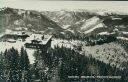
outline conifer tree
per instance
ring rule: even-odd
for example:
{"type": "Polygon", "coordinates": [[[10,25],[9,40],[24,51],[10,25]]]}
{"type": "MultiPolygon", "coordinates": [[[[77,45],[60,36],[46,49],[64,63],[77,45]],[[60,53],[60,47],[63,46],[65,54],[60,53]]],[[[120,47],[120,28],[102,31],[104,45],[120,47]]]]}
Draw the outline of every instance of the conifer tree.
{"type": "Polygon", "coordinates": [[[4,73],[4,57],[3,53],[0,53],[0,82],[5,82],[4,73]]]}
{"type": "Polygon", "coordinates": [[[22,47],[21,49],[20,56],[20,61],[21,69],[24,70],[29,70],[30,66],[30,64],[26,50],[22,47]]]}
{"type": "Polygon", "coordinates": [[[26,50],[22,47],[21,49],[20,56],[20,63],[19,61],[21,72],[21,82],[31,82],[31,78],[30,69],[30,64],[26,50]]]}
{"type": "Polygon", "coordinates": [[[5,54],[5,66],[4,64],[5,68],[5,72],[6,80],[8,82],[8,81],[11,82],[20,82],[20,80],[19,75],[20,77],[19,70],[20,70],[19,67],[19,55],[18,51],[13,48],[10,49],[5,51],[4,56],[5,54]]]}

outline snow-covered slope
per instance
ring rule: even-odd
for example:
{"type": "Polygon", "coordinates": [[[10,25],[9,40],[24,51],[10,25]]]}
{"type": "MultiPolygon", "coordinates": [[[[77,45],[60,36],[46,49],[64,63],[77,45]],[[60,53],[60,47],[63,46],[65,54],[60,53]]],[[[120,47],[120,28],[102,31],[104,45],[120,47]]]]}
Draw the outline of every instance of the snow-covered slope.
{"type": "MultiPolygon", "coordinates": [[[[16,42],[15,43],[5,42],[1,41],[0,44],[0,52],[3,52],[7,49],[9,49],[13,47],[13,48],[18,49],[19,53],[21,49],[23,46],[26,50],[27,51],[30,63],[31,64],[33,64],[35,60],[34,53],[36,50],[36,49],[27,48],[23,45],[27,42],[27,40],[24,42],[16,40],[16,42]]],[[[75,44],[76,46],[82,42],[80,41],[74,40],[70,41],[58,39],[53,39],[51,43],[51,47],[54,48],[56,46],[63,47],[61,46],[73,49],[75,44]]],[[[1,36],[3,35],[2,33],[1,36]]]]}
{"type": "Polygon", "coordinates": [[[86,56],[90,56],[106,63],[111,63],[109,64],[114,65],[120,68],[125,68],[126,65],[128,61],[128,54],[127,53],[120,44],[113,42],[111,43],[104,44],[102,45],[88,46],[83,46],[82,51],[86,56]]]}
{"type": "Polygon", "coordinates": [[[33,49],[28,49],[24,47],[24,44],[26,43],[18,41],[16,43],[2,42],[0,42],[0,47],[1,45],[0,49],[0,52],[3,52],[7,49],[9,49],[13,47],[16,49],[18,49],[19,53],[22,46],[23,47],[27,50],[25,51],[27,51],[30,63],[31,64],[33,64],[35,59],[33,55],[35,50],[33,49]]]}
{"type": "Polygon", "coordinates": [[[72,25],[79,21],[90,18],[91,17],[93,17],[90,15],[92,14],[86,11],[75,11],[65,10],[61,10],[59,11],[44,11],[41,13],[45,15],[54,21],[63,28],[66,26],[72,25]]]}
{"type": "Polygon", "coordinates": [[[100,20],[98,17],[93,17],[87,20],[86,21],[83,25],[82,24],[81,30],[83,30],[83,31],[87,29],[88,31],[89,27],[93,27],[94,26],[101,21],[100,20]]]}
{"type": "Polygon", "coordinates": [[[10,29],[19,30],[24,29],[24,30],[26,29],[30,31],[34,31],[32,30],[39,31],[44,31],[50,29],[52,29],[52,32],[63,31],[63,30],[60,26],[56,24],[57,23],[53,21],[46,16],[37,11],[31,10],[26,10],[18,9],[8,8],[8,7],[6,8],[2,11],[0,11],[0,18],[2,19],[1,21],[3,22],[0,22],[1,27],[4,29],[10,29]]]}
{"type": "Polygon", "coordinates": [[[104,24],[102,23],[101,23],[97,24],[97,25],[93,27],[88,28],[86,29],[89,29],[84,32],[85,34],[90,33],[96,29],[99,28],[103,28],[104,26],[104,24]]]}

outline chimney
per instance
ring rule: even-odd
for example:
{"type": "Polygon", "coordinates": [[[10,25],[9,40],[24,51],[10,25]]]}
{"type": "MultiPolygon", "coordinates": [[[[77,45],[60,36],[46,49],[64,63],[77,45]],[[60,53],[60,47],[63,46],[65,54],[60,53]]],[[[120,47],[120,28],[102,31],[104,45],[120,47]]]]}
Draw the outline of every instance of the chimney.
{"type": "Polygon", "coordinates": [[[44,38],[44,34],[42,37],[42,41],[44,38]]]}

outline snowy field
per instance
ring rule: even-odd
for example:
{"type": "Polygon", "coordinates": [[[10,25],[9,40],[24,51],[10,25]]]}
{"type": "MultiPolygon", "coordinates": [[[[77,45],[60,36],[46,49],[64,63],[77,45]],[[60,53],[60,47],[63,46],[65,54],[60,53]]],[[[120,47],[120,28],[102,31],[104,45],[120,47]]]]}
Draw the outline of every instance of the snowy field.
{"type": "MultiPolygon", "coordinates": [[[[115,65],[120,68],[120,67],[122,68],[123,67],[123,63],[127,62],[128,61],[127,58],[128,60],[128,55],[123,48],[119,44],[115,43],[114,42],[101,45],[89,46],[84,46],[85,43],[77,40],[68,41],[66,40],[56,39],[52,39],[51,47],[54,48],[55,46],[59,46],[59,47],[63,46],[69,48],[74,49],[77,47],[75,46],[82,45],[83,45],[82,50],[80,53],[82,53],[86,56],[90,56],[104,62],[105,63],[110,63],[111,65],[115,65]]],[[[13,47],[16,49],[18,49],[19,53],[22,46],[23,47],[27,50],[25,51],[27,51],[30,63],[31,64],[33,64],[35,59],[33,55],[35,54],[33,53],[37,50],[35,49],[25,48],[24,46],[25,42],[17,41],[15,42],[17,43],[1,42],[0,43],[0,52],[4,52],[7,49],[9,49],[13,47]]]]}
{"type": "MultiPolygon", "coordinates": [[[[25,42],[17,41],[15,42],[17,43],[4,42],[0,42],[0,52],[3,52],[7,49],[9,49],[13,47],[19,51],[20,52],[21,47],[24,47],[26,50],[27,51],[30,63],[31,64],[33,64],[35,59],[33,55],[36,50],[35,49],[25,48],[24,46],[25,42]]],[[[53,48],[58,45],[59,47],[63,46],[68,48],[72,48],[73,50],[74,46],[73,45],[81,44],[80,43],[80,41],[70,41],[57,39],[53,39],[52,42],[51,47],[53,48]]]]}
{"type": "Polygon", "coordinates": [[[58,45],[60,48],[62,46],[73,49],[75,45],[76,46],[83,44],[86,44],[84,42],[77,40],[69,40],[71,41],[66,40],[58,39],[54,39],[53,38],[51,47],[54,48],[54,46],[58,45]]]}
{"type": "Polygon", "coordinates": [[[13,47],[19,51],[20,53],[21,47],[23,47],[25,48],[28,54],[29,60],[31,64],[33,64],[35,59],[33,55],[35,50],[33,49],[29,49],[24,47],[24,46],[24,42],[17,41],[16,43],[2,42],[0,42],[0,52],[3,52],[7,49],[9,49],[13,47]]]}

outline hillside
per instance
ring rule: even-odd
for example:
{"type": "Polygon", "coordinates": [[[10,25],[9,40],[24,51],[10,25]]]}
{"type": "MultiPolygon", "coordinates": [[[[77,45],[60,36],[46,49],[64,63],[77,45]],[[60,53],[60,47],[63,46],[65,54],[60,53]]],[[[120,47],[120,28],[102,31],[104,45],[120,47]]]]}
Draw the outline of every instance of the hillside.
{"type": "Polygon", "coordinates": [[[116,66],[120,68],[127,68],[127,64],[128,60],[127,61],[128,57],[128,54],[125,50],[120,44],[113,42],[111,43],[104,44],[102,45],[88,46],[83,46],[83,50],[82,50],[85,54],[88,53],[88,56],[91,56],[97,59],[106,63],[110,63],[112,65],[116,66]]]}
{"type": "Polygon", "coordinates": [[[48,30],[52,30],[52,33],[60,31],[62,31],[62,28],[53,21],[40,13],[40,12],[32,10],[27,10],[17,9],[7,8],[3,8],[0,12],[0,16],[2,20],[2,24],[1,22],[2,27],[5,27],[2,29],[11,29],[15,30],[19,28],[21,30],[33,31],[37,32],[35,31],[40,31],[44,32],[48,30]]]}
{"type": "Polygon", "coordinates": [[[24,30],[36,33],[52,34],[57,38],[71,39],[86,40],[83,38],[88,37],[89,37],[93,35],[101,35],[101,36],[114,34],[115,37],[123,37],[127,38],[128,36],[127,37],[128,27],[127,29],[128,23],[127,25],[128,18],[127,20],[128,16],[126,15],[115,14],[110,13],[110,14],[105,13],[105,15],[96,14],[99,12],[92,12],[94,13],[85,10],[79,11],[81,10],[75,11],[62,10],[60,11],[44,11],[40,12],[32,10],[15,9],[11,8],[2,8],[0,12],[0,18],[2,19],[0,23],[1,31],[7,29],[20,30],[24,30]]]}
{"type": "Polygon", "coordinates": [[[94,52],[89,51],[89,54],[95,55],[93,57],[99,60],[103,61],[107,63],[110,61],[115,64],[117,63],[119,68],[120,67],[124,67],[124,65],[122,66],[120,65],[124,62],[125,63],[127,59],[127,52],[126,52],[128,49],[127,44],[128,46],[128,15],[124,15],[112,13],[105,13],[105,15],[101,14],[102,13],[96,14],[99,12],[94,13],[85,10],[79,11],[70,11],[66,10],[56,11],[44,11],[40,12],[32,10],[15,9],[11,8],[2,8],[0,11],[0,18],[2,19],[0,23],[1,31],[3,31],[9,29],[16,31],[25,31],[34,33],[49,34],[53,35],[54,37],[54,44],[65,45],[71,48],[75,46],[71,44],[76,44],[75,41],[78,42],[80,42],[86,44],[86,46],[81,45],[79,46],[85,47],[85,50],[83,51],[89,50],[93,50],[94,52]],[[124,60],[120,59],[119,60],[118,63],[117,60],[119,59],[118,58],[122,58],[122,55],[124,60]],[[111,49],[107,51],[102,50],[105,49],[111,49]],[[101,58],[99,57],[104,57],[106,59],[105,60],[101,58]],[[114,56],[116,59],[110,59],[114,56]],[[98,48],[99,52],[96,53],[96,52],[98,48]],[[117,52],[112,51],[113,49],[117,51],[117,52]],[[69,40],[69,42],[71,41],[73,43],[68,43],[69,40]],[[110,56],[106,56],[109,54],[110,54],[110,56]],[[118,56],[115,54],[119,54],[118,56]]]}
{"type": "Polygon", "coordinates": [[[69,26],[73,25],[73,24],[83,20],[86,20],[92,17],[93,17],[94,14],[87,11],[73,11],[65,10],[62,10],[58,11],[44,11],[41,13],[45,15],[54,21],[58,24],[63,28],[65,28],[69,26]]]}

